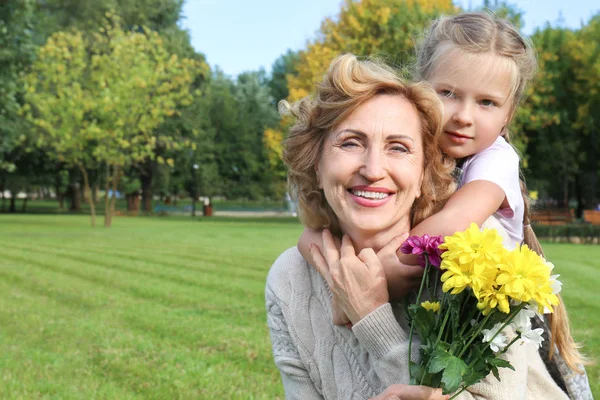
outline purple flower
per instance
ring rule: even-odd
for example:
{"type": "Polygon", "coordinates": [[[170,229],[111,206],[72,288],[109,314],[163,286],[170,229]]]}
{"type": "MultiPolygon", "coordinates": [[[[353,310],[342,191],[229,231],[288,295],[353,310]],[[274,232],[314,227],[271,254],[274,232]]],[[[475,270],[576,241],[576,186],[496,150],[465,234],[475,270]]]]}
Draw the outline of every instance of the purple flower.
{"type": "Polygon", "coordinates": [[[402,253],[407,254],[419,255],[418,260],[421,266],[425,267],[425,254],[428,254],[429,262],[433,267],[439,268],[441,261],[441,255],[443,251],[437,247],[443,242],[442,236],[437,236],[431,237],[426,234],[421,237],[415,236],[410,237],[402,244],[401,249],[402,253]]]}

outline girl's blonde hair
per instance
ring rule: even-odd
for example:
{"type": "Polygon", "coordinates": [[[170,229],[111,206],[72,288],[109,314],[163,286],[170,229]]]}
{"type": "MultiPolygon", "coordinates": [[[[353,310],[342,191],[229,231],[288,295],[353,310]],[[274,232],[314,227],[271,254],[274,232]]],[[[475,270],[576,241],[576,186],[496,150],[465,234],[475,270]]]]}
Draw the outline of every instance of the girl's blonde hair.
{"type": "MultiPolygon", "coordinates": [[[[419,46],[417,53],[416,73],[419,78],[427,80],[434,74],[436,68],[449,52],[458,52],[468,56],[492,54],[513,63],[513,83],[510,93],[512,98],[509,121],[513,116],[518,105],[522,99],[527,85],[536,73],[537,61],[535,51],[531,41],[521,35],[511,23],[488,13],[463,13],[458,15],[441,17],[432,23],[419,46]]],[[[574,342],[570,329],[568,316],[562,298],[560,302],[550,317],[550,360],[555,352],[555,345],[565,361],[572,370],[582,373],[581,364],[587,362],[578,350],[581,346],[574,342]]],[[[530,204],[525,183],[521,179],[521,189],[524,202],[524,214],[523,223],[524,243],[543,257],[543,250],[530,224],[530,204]]],[[[510,144],[510,136],[506,126],[502,133],[506,141],[510,144]]]]}
{"type": "Polygon", "coordinates": [[[290,114],[296,119],[284,144],[283,159],[288,168],[288,178],[290,190],[298,200],[300,218],[305,226],[315,229],[327,228],[339,234],[339,222],[319,187],[315,168],[321,156],[326,135],[337,126],[357,108],[375,96],[382,94],[401,95],[412,103],[419,116],[424,154],[423,177],[421,188],[421,196],[415,200],[411,213],[411,221],[413,226],[440,210],[456,188],[451,174],[454,167],[454,160],[443,155],[438,145],[442,127],[442,105],[437,95],[430,86],[424,83],[407,83],[392,69],[384,64],[369,60],[358,60],[355,55],[345,54],[334,59],[322,80],[317,86],[315,95],[307,97],[291,105],[284,101],[280,102],[280,113],[290,114]]]}

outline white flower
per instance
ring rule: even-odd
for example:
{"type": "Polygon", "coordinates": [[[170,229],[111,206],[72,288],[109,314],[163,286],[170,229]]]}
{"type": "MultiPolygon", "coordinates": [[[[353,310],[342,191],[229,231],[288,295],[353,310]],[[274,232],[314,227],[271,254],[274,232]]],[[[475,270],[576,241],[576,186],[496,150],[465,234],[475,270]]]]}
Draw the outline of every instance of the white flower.
{"type": "Polygon", "coordinates": [[[553,292],[555,295],[561,292],[562,286],[562,282],[560,282],[557,278],[561,275],[553,275],[551,276],[550,277],[551,285],[553,292]]]}
{"type": "Polygon", "coordinates": [[[527,308],[523,308],[514,318],[510,325],[517,332],[527,332],[531,330],[531,319],[536,315],[535,311],[527,308]]]}
{"type": "Polygon", "coordinates": [[[507,340],[508,342],[507,336],[503,333],[498,333],[501,328],[502,328],[503,324],[501,323],[497,323],[490,329],[486,329],[482,330],[484,337],[482,342],[490,344],[490,348],[496,353],[504,349],[508,345],[507,340]]]}
{"type": "Polygon", "coordinates": [[[537,348],[540,348],[544,339],[542,335],[544,331],[541,327],[536,329],[530,330],[528,332],[524,332],[521,334],[521,338],[523,342],[528,343],[530,342],[535,344],[537,348]]]}

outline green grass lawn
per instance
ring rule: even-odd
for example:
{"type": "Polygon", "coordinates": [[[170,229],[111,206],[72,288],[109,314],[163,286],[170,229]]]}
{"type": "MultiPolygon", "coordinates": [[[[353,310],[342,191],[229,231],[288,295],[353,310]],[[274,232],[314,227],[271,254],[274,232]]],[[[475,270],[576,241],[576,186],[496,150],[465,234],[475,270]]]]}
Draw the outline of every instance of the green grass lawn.
{"type": "MultiPolygon", "coordinates": [[[[302,227],[293,219],[159,218],[137,218],[117,217],[112,228],[90,228],[87,216],[0,215],[0,398],[17,399],[188,399],[192,398],[223,399],[270,399],[284,397],[279,376],[272,359],[264,308],[264,283],[270,265],[283,250],[295,244],[302,227]]],[[[594,357],[600,356],[600,338],[596,335],[600,321],[600,306],[593,300],[600,284],[600,247],[550,244],[545,246],[550,259],[556,264],[564,284],[565,300],[570,311],[576,338],[585,344],[587,353],[594,357]]],[[[600,368],[592,365],[588,370],[596,396],[600,396],[600,368]]]]}

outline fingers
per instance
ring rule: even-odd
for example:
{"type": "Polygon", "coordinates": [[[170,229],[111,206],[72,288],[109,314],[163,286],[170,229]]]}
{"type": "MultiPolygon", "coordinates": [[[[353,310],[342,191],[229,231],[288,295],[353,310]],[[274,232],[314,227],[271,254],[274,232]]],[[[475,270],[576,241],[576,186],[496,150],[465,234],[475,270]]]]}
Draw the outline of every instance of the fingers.
{"type": "Polygon", "coordinates": [[[329,266],[331,266],[338,262],[340,257],[338,249],[329,230],[325,228],[322,233],[323,245],[323,254],[324,258],[329,266]]]}
{"type": "Polygon", "coordinates": [[[371,270],[375,271],[378,269],[382,269],[381,263],[378,258],[373,249],[369,248],[365,248],[359,253],[358,258],[371,270]]]}
{"type": "Polygon", "coordinates": [[[355,256],[355,249],[354,249],[352,241],[348,235],[343,235],[342,240],[341,248],[340,250],[342,259],[343,258],[347,258],[355,256]]]}
{"type": "Polygon", "coordinates": [[[395,237],[387,244],[381,249],[379,250],[378,255],[381,254],[395,254],[396,252],[406,240],[408,238],[409,234],[408,232],[401,235],[395,237]]]}
{"type": "Polygon", "coordinates": [[[311,255],[314,263],[314,266],[322,277],[324,278],[327,283],[331,286],[329,269],[329,265],[323,256],[318,246],[311,243],[309,249],[311,255]]]}

